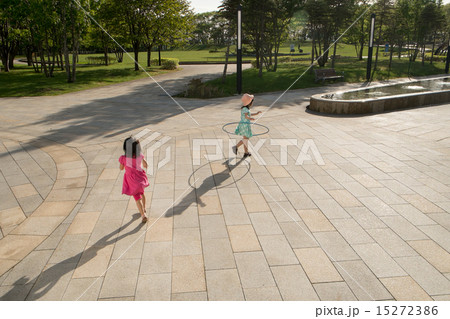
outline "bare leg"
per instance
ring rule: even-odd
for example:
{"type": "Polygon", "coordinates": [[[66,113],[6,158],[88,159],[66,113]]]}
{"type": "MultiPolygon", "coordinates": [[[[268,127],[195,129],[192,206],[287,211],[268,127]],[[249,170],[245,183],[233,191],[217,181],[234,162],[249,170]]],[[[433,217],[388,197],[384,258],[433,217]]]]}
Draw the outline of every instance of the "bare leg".
{"type": "Polygon", "coordinates": [[[244,136],[244,138],[241,142],[243,143],[244,147],[245,154],[246,153],[248,153],[248,138],[244,136]]]}
{"type": "Polygon", "coordinates": [[[242,144],[243,146],[243,140],[241,140],[236,146],[237,150],[242,144]]]}
{"type": "Polygon", "coordinates": [[[136,201],[136,204],[141,215],[143,223],[144,222],[146,222],[147,218],[145,215],[145,213],[142,203],[142,199],[140,199],[136,201]]]}
{"type": "Polygon", "coordinates": [[[146,212],[146,199],[145,194],[142,194],[142,201],[144,212],[146,212]]]}

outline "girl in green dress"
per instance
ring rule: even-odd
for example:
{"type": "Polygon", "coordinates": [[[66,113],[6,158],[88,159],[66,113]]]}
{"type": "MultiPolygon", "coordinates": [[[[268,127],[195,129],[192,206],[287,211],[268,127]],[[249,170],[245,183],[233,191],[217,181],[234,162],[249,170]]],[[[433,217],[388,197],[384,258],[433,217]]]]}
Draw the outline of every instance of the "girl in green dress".
{"type": "Polygon", "coordinates": [[[250,109],[253,103],[254,95],[252,95],[245,93],[242,98],[243,105],[241,108],[241,120],[238,125],[235,131],[235,134],[243,136],[243,138],[237,145],[232,148],[235,155],[237,155],[238,148],[242,145],[244,145],[244,152],[245,150],[244,157],[252,156],[251,155],[248,150],[248,139],[253,136],[251,129],[251,121],[255,120],[251,116],[257,115],[261,113],[260,111],[256,113],[250,113],[250,109]]]}

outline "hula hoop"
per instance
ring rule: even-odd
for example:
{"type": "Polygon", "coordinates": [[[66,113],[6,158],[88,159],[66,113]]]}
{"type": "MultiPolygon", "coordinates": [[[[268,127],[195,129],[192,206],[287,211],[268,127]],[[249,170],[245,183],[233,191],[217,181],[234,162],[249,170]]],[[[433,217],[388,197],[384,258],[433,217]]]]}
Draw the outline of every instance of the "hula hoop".
{"type": "MultiPolygon", "coordinates": [[[[255,123],[250,123],[250,125],[254,125],[262,127],[266,129],[266,131],[262,133],[254,134],[252,135],[254,136],[258,136],[263,135],[269,133],[270,129],[266,126],[261,124],[255,123]]],[[[230,132],[226,130],[226,126],[233,125],[233,124],[236,125],[240,123],[241,122],[231,122],[224,125],[223,125],[222,129],[225,133],[233,135],[239,135],[233,132],[230,132]]]]}

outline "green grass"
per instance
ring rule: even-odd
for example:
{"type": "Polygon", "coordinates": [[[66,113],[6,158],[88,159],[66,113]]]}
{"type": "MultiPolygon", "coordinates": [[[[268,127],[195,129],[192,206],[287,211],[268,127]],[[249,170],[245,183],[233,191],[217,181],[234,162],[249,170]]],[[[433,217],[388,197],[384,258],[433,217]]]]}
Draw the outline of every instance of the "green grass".
{"type": "MultiPolygon", "coordinates": [[[[76,79],[76,83],[67,83],[67,77],[65,71],[57,70],[54,71],[54,77],[48,78],[42,73],[35,73],[32,67],[21,65],[17,65],[8,73],[0,72],[0,97],[42,96],[43,95],[56,95],[88,89],[148,77],[143,71],[134,72],[134,63],[125,59],[124,63],[115,63],[108,66],[89,66],[79,65],[77,68],[76,79]]],[[[162,70],[157,65],[147,69],[148,74],[155,75],[168,72],[167,70],[162,70]]],[[[84,63],[83,58],[80,58],[80,64],[84,63]]]]}
{"type": "MultiPolygon", "coordinates": [[[[101,54],[88,54],[79,56],[79,63],[76,83],[67,83],[65,71],[55,71],[53,78],[47,78],[41,73],[35,73],[31,67],[18,65],[9,73],[0,72],[0,97],[11,96],[15,97],[26,96],[57,95],[77,91],[143,78],[147,76],[143,71],[135,72],[133,60],[125,54],[123,63],[114,63],[108,66],[96,65],[87,65],[87,56],[104,56],[101,54]]],[[[304,72],[309,65],[309,56],[303,56],[300,63],[280,64],[278,72],[264,72],[263,78],[258,78],[256,70],[252,69],[243,72],[243,89],[249,92],[258,93],[263,92],[285,90],[304,72]]],[[[226,46],[217,48],[218,52],[210,52],[210,48],[194,46],[188,49],[178,49],[161,52],[161,58],[176,58],[183,62],[224,62],[226,46]]],[[[365,73],[366,61],[359,61],[355,58],[343,58],[337,60],[335,68],[339,71],[345,71],[345,81],[350,82],[365,81],[365,73]]],[[[436,63],[432,66],[427,63],[424,68],[419,61],[412,65],[412,75],[417,76],[442,73],[444,68],[443,63],[436,63]]],[[[207,84],[220,88],[224,95],[230,95],[235,93],[235,75],[229,75],[223,85],[220,80],[211,81],[207,84]]],[[[408,76],[408,60],[394,58],[393,70],[389,76],[391,78],[408,76]]],[[[291,88],[296,89],[317,86],[314,82],[314,75],[308,72],[291,88]]],[[[146,68],[147,52],[139,52],[139,62],[152,75],[168,72],[155,65],[150,68],[146,68]]],[[[355,50],[352,45],[338,44],[337,55],[344,57],[355,57],[355,50]]],[[[376,75],[374,80],[387,79],[388,75],[386,69],[387,58],[380,52],[380,61],[381,69],[376,75]]],[[[290,43],[286,43],[280,48],[280,53],[289,54],[290,48],[290,43]]],[[[301,47],[305,53],[311,53],[311,43],[304,43],[301,47]]],[[[152,52],[152,59],[158,59],[158,52],[152,52]]],[[[229,49],[232,54],[235,50],[234,46],[229,49]]],[[[230,62],[235,61],[235,57],[230,57],[230,62]]],[[[114,53],[109,55],[114,58],[114,53]]],[[[329,62],[326,67],[330,66],[329,62]]]]}

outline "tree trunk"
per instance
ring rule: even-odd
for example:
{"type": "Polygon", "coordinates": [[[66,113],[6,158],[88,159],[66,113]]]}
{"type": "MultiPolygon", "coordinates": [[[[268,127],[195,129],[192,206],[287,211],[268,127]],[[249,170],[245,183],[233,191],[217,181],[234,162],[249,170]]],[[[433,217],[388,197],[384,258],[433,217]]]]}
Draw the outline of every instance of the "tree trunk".
{"type": "MultiPolygon", "coordinates": [[[[315,33],[313,29],[312,34],[312,44],[311,61],[311,65],[314,65],[315,57],[315,33]]],[[[311,71],[312,73],[312,69],[311,67],[311,71]]]]}
{"type": "Polygon", "coordinates": [[[161,58],[161,45],[159,45],[158,50],[158,63],[160,67],[162,63],[161,58]]]}
{"type": "Polygon", "coordinates": [[[336,54],[337,50],[337,41],[334,45],[333,56],[331,67],[332,68],[334,69],[335,67],[336,54]]]}
{"type": "Polygon", "coordinates": [[[225,83],[227,71],[228,62],[230,46],[229,44],[227,47],[225,61],[223,73],[222,78],[222,83],[225,83]]]}
{"type": "Polygon", "coordinates": [[[425,64],[425,43],[424,41],[422,48],[422,66],[426,65],[425,64]]]}
{"type": "Polygon", "coordinates": [[[147,48],[147,67],[150,67],[151,65],[151,55],[152,45],[148,45],[147,48]]]}
{"type": "Polygon", "coordinates": [[[108,47],[106,46],[104,46],[104,52],[105,66],[108,66],[109,65],[108,56],[108,47]]]}
{"type": "Polygon", "coordinates": [[[359,43],[360,41],[360,48],[359,57],[358,57],[361,62],[363,59],[364,41],[364,21],[365,23],[364,19],[362,19],[361,26],[361,37],[359,43]]]}
{"type": "Polygon", "coordinates": [[[27,65],[30,66],[32,66],[33,65],[32,60],[32,47],[28,45],[26,48],[27,65]]]}
{"type": "Polygon", "coordinates": [[[433,61],[435,49],[436,35],[436,31],[433,36],[432,52],[430,63],[431,64],[433,64],[433,61]]]}
{"type": "Polygon", "coordinates": [[[135,62],[134,64],[135,66],[135,71],[139,71],[139,66],[138,62],[139,56],[139,49],[140,45],[139,41],[133,41],[134,58],[135,62]]]}

